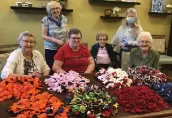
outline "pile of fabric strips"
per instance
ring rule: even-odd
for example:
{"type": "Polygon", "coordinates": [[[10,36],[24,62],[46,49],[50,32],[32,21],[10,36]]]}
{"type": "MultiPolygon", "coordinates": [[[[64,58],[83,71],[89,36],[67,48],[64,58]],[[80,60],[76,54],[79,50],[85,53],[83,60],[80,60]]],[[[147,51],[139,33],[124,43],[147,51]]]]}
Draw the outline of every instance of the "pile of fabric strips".
{"type": "Polygon", "coordinates": [[[156,70],[150,67],[144,66],[139,66],[135,68],[128,69],[128,72],[129,78],[132,78],[134,83],[136,83],[138,85],[147,85],[151,86],[151,84],[163,83],[164,82],[167,80],[167,76],[163,73],[162,73],[158,70],[156,70]]]}
{"type": "Polygon", "coordinates": [[[45,118],[49,117],[58,118],[67,118],[67,113],[69,110],[69,108],[68,107],[64,107],[63,103],[56,97],[53,96],[53,95],[46,92],[45,92],[41,94],[37,94],[36,96],[32,96],[31,98],[27,99],[22,99],[12,105],[9,110],[10,114],[14,116],[12,117],[23,118],[45,118]]]}
{"type": "Polygon", "coordinates": [[[115,115],[117,113],[117,109],[118,105],[117,100],[115,97],[112,97],[106,92],[101,88],[96,87],[98,86],[92,85],[91,87],[87,87],[84,89],[79,89],[75,91],[74,96],[69,96],[68,98],[67,100],[65,99],[68,104],[71,108],[72,113],[76,116],[80,117],[97,118],[110,116],[111,114],[115,115]],[[73,98],[69,99],[71,97],[73,98]]]}
{"type": "Polygon", "coordinates": [[[55,92],[56,91],[61,93],[61,92],[65,90],[72,91],[76,89],[77,88],[85,88],[90,81],[91,80],[89,80],[84,77],[83,77],[78,73],[74,71],[70,71],[67,73],[54,73],[54,75],[53,75],[49,78],[45,79],[45,83],[49,86],[48,90],[55,92]]]}
{"type": "Polygon", "coordinates": [[[168,82],[170,83],[164,83],[156,84],[152,85],[152,89],[153,89],[166,101],[170,104],[172,104],[172,83],[168,82]]]}
{"type": "Polygon", "coordinates": [[[103,68],[99,70],[100,71],[95,74],[95,75],[98,79],[99,80],[107,87],[105,88],[121,88],[126,86],[130,86],[132,84],[132,80],[128,78],[128,74],[124,71],[121,70],[123,69],[114,69],[111,67],[110,66],[107,70],[103,68]]]}
{"type": "Polygon", "coordinates": [[[119,104],[122,105],[125,111],[135,113],[142,113],[151,112],[160,111],[168,108],[168,106],[166,102],[158,95],[158,93],[146,86],[133,86],[129,87],[126,87],[121,89],[117,89],[113,91],[113,93],[118,99],[119,104]]]}
{"type": "Polygon", "coordinates": [[[35,77],[35,78],[26,77],[22,76],[19,76],[15,77],[9,77],[4,80],[1,82],[0,83],[0,101],[5,101],[3,100],[9,99],[13,97],[17,99],[28,98],[37,94],[41,91],[40,90],[41,86],[40,88],[41,83],[39,79],[40,78],[35,77]]]}

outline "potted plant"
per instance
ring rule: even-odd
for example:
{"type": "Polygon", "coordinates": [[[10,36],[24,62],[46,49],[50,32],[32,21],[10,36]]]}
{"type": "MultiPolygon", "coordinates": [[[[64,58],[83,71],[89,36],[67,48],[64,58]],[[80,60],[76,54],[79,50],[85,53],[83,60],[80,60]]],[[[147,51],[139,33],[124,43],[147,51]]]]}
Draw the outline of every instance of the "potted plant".
{"type": "Polygon", "coordinates": [[[61,3],[62,9],[66,9],[68,0],[59,0],[60,5],[61,3]]]}

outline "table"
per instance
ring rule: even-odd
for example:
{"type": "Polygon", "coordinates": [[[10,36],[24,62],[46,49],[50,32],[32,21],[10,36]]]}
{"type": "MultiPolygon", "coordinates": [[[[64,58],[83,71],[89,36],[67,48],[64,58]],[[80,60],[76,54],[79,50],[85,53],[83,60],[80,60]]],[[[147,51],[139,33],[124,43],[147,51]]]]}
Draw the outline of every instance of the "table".
{"type": "MultiPolygon", "coordinates": [[[[122,107],[119,106],[118,109],[119,111],[117,115],[115,116],[111,116],[107,118],[115,118],[113,117],[118,118],[160,118],[170,116],[169,118],[171,117],[172,118],[172,105],[170,105],[168,110],[165,110],[160,112],[156,112],[141,114],[134,114],[125,112],[122,108],[122,107]]],[[[11,99],[10,100],[6,100],[2,102],[0,102],[0,118],[8,118],[10,117],[7,111],[10,106],[15,102],[19,100],[11,99]]],[[[47,90],[47,86],[48,87],[43,81],[43,88],[42,92],[47,91],[55,96],[56,96],[63,101],[66,95],[67,96],[68,94],[67,92],[59,93],[55,93],[47,90]]],[[[93,84],[98,86],[102,86],[100,82],[91,74],[83,74],[81,75],[89,79],[90,79],[90,84],[88,85],[92,85],[93,84]]],[[[44,81],[45,77],[44,77],[40,80],[44,81]]],[[[172,81],[171,79],[170,81],[172,81]]]]}

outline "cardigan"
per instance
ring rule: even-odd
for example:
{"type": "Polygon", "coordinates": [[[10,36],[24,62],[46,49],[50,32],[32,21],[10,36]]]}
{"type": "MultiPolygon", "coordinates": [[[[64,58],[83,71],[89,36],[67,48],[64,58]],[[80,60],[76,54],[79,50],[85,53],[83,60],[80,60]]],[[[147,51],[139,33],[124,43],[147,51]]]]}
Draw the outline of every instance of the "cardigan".
{"type": "MultiPolygon", "coordinates": [[[[117,65],[114,63],[118,63],[117,62],[116,56],[119,55],[117,53],[113,51],[113,48],[111,44],[106,43],[105,46],[110,59],[113,65],[117,65]]],[[[97,43],[93,45],[91,49],[91,55],[92,55],[94,59],[96,59],[98,52],[100,46],[99,43],[97,43]]],[[[95,64],[96,64],[96,63],[95,62],[95,64]]]]}
{"type": "MultiPolygon", "coordinates": [[[[11,73],[22,75],[24,75],[24,61],[25,57],[23,56],[21,48],[20,48],[18,49],[17,49],[12,52],[7,60],[7,61],[1,73],[1,78],[4,79],[11,73]]],[[[37,68],[39,73],[42,73],[46,71],[50,70],[50,69],[44,60],[44,59],[42,55],[39,51],[35,50],[33,50],[32,53],[33,57],[32,58],[35,64],[36,68],[37,68]]]]}

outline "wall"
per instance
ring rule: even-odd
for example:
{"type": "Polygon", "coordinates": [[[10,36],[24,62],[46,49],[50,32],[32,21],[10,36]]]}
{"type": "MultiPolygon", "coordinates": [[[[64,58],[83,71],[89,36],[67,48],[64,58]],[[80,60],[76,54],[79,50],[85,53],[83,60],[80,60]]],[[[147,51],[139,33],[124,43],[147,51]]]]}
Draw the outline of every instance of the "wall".
{"type": "MultiPolygon", "coordinates": [[[[108,33],[109,37],[109,41],[111,40],[118,27],[119,27],[122,21],[123,20],[115,21],[104,21],[100,19],[100,15],[104,15],[104,9],[111,8],[112,8],[117,5],[111,5],[93,4],[89,4],[88,0],[67,0],[69,1],[68,6],[69,9],[73,9],[75,11],[72,13],[66,14],[66,15],[68,19],[68,24],[69,28],[75,27],[81,29],[82,33],[83,33],[83,37],[82,41],[84,42],[88,42],[90,48],[92,44],[96,42],[95,37],[96,33],[102,30],[104,30],[108,33]]],[[[14,11],[10,9],[10,6],[15,5],[15,1],[16,2],[20,0],[1,0],[0,11],[0,39],[1,43],[0,45],[7,44],[12,44],[17,42],[17,38],[20,32],[27,30],[33,32],[37,39],[37,44],[36,49],[40,50],[43,54],[44,52],[43,45],[43,41],[41,37],[41,20],[46,14],[47,13],[41,11],[41,12],[35,11],[37,12],[23,11],[14,11]]],[[[119,14],[122,15],[125,13],[126,9],[127,8],[131,7],[135,7],[138,12],[139,17],[141,22],[141,24],[144,30],[149,31],[153,34],[165,34],[168,40],[170,28],[171,18],[171,16],[161,17],[159,17],[155,16],[155,17],[148,15],[149,10],[150,12],[151,4],[151,0],[138,0],[136,1],[141,2],[141,5],[131,6],[119,5],[117,6],[122,8],[122,12],[119,14]]],[[[28,0],[28,2],[32,2],[35,7],[41,6],[42,1],[43,3],[48,2],[44,0],[28,0]]],[[[168,0],[165,2],[172,4],[172,0],[168,0]]]]}

